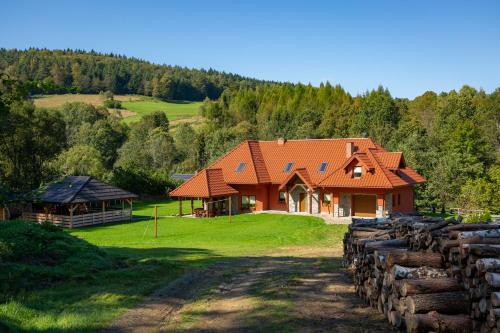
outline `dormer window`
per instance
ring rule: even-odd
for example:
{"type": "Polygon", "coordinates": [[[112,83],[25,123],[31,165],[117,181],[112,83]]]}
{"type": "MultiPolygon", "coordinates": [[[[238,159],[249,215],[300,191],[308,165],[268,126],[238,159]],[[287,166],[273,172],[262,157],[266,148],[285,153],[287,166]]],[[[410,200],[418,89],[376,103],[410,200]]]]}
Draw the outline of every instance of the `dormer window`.
{"type": "Polygon", "coordinates": [[[322,162],[319,167],[319,170],[317,170],[321,173],[324,173],[326,170],[328,163],[326,162],[322,162]]]}
{"type": "Polygon", "coordinates": [[[362,174],[362,167],[360,166],[355,166],[353,169],[353,178],[360,178],[362,174]]]}
{"type": "Polygon", "coordinates": [[[236,173],[240,173],[245,167],[247,165],[243,162],[241,162],[238,166],[235,171],[236,173]]]}
{"type": "Polygon", "coordinates": [[[292,168],[293,164],[292,162],[288,162],[285,166],[283,171],[286,173],[290,172],[292,168]]]}

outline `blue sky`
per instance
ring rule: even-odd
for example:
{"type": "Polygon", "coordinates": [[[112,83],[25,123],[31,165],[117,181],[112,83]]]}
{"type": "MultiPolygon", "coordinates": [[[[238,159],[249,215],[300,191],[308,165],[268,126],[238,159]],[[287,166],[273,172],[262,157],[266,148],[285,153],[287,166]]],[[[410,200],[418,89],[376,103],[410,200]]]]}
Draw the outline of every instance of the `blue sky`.
{"type": "Polygon", "coordinates": [[[141,58],[149,61],[198,68],[212,68],[263,79],[318,84],[323,81],[340,84],[353,94],[362,93],[381,84],[389,89],[394,96],[411,98],[428,90],[440,92],[459,88],[465,84],[490,91],[500,86],[500,1],[270,1],[244,0],[222,1],[88,1],[38,1],[8,0],[2,2],[2,18],[0,22],[0,47],[12,48],[43,47],[52,49],[73,48],[118,53],[141,58]]]}

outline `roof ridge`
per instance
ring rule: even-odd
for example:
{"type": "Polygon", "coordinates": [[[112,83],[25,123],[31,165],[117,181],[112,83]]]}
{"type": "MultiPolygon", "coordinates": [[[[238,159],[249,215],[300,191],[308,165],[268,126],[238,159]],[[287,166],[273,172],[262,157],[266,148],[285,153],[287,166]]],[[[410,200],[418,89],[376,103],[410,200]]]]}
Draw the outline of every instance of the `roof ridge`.
{"type": "MultiPolygon", "coordinates": [[[[377,156],[369,149],[368,148],[369,153],[373,159],[382,171],[382,174],[387,181],[391,187],[395,187],[394,186],[387,175],[386,174],[386,167],[379,161],[377,156]]],[[[389,171],[388,171],[387,172],[391,172],[389,171]]]]}
{"type": "Polygon", "coordinates": [[[78,189],[74,194],[70,197],[68,202],[72,202],[75,198],[89,182],[92,178],[91,176],[80,176],[83,177],[87,177],[87,179],[78,189]]]}
{"type": "Polygon", "coordinates": [[[259,163],[263,166],[265,174],[264,176],[267,176],[269,182],[270,180],[270,176],[261,150],[259,145],[259,141],[252,140],[252,141],[248,140],[248,145],[250,152],[252,162],[257,180],[257,183],[260,183],[261,179],[260,174],[257,169],[256,166],[256,159],[257,157],[260,161],[259,163]],[[260,156],[254,156],[254,153],[258,154],[260,156]]]}
{"type": "MultiPolygon", "coordinates": [[[[353,140],[370,140],[375,146],[375,144],[371,138],[361,137],[353,137],[351,138],[322,138],[302,139],[286,139],[286,142],[295,141],[293,142],[304,141],[334,141],[353,140]]],[[[266,142],[277,142],[277,140],[245,140],[247,141],[266,142]]]]}

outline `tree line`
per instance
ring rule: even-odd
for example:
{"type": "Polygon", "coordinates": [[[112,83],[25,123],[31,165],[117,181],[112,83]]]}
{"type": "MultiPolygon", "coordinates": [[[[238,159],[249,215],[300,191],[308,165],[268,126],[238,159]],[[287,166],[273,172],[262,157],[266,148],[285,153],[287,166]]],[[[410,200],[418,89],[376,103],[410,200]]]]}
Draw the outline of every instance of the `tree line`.
{"type": "MultiPolygon", "coordinates": [[[[99,53],[94,51],[88,52],[80,50],[52,50],[31,48],[26,50],[0,48],[0,71],[23,81],[36,81],[45,83],[45,93],[98,93],[102,91],[108,91],[118,94],[137,94],[151,96],[167,100],[179,100],[200,101],[205,98],[216,99],[226,88],[253,87],[264,82],[258,80],[244,77],[239,75],[217,71],[210,69],[190,69],[178,66],[158,65],[142,60],[119,55],[99,53]]],[[[36,89],[32,92],[43,92],[36,89]]]]}
{"type": "Polygon", "coordinates": [[[194,126],[184,122],[172,128],[166,116],[160,112],[143,117],[139,122],[126,125],[116,115],[108,113],[106,108],[79,103],[69,103],[58,109],[36,108],[30,98],[30,92],[52,89],[51,83],[44,81],[34,83],[28,80],[11,80],[5,75],[0,88],[0,193],[27,191],[65,175],[86,174],[108,181],[138,194],[163,194],[176,185],[169,177],[174,172],[193,172],[206,166],[243,140],[250,139],[274,140],[279,137],[291,139],[351,137],[370,137],[387,149],[404,153],[407,163],[427,178],[428,182],[418,187],[416,205],[437,210],[454,207],[500,211],[500,88],[490,93],[465,86],[458,91],[443,93],[427,92],[413,99],[394,98],[387,89],[381,87],[353,97],[340,86],[326,83],[316,87],[310,85],[261,83],[254,86],[232,86],[225,89],[218,98],[206,99],[201,107],[202,121],[194,126]]]}

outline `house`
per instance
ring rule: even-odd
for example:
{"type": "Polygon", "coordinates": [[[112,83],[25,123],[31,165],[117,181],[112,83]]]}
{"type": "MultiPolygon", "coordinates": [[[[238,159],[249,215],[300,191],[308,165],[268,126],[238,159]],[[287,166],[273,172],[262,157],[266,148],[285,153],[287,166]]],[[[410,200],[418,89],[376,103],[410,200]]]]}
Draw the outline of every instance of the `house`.
{"type": "Polygon", "coordinates": [[[132,219],[133,199],[137,197],[135,194],[102,182],[89,176],[66,176],[62,181],[56,182],[49,185],[31,205],[30,209],[23,212],[22,216],[24,219],[39,222],[48,221],[57,225],[70,228],[132,219]],[[129,208],[124,208],[126,202],[129,208]]]}
{"type": "Polygon", "coordinates": [[[318,214],[330,214],[334,217],[376,217],[381,218],[395,212],[410,213],[414,211],[414,185],[426,181],[423,177],[407,165],[401,152],[389,152],[369,138],[343,138],[338,139],[287,140],[283,139],[272,141],[245,141],[171,192],[170,195],[181,198],[202,198],[204,210],[219,213],[227,213],[230,207],[232,212],[239,212],[272,210],[318,214]]]}

